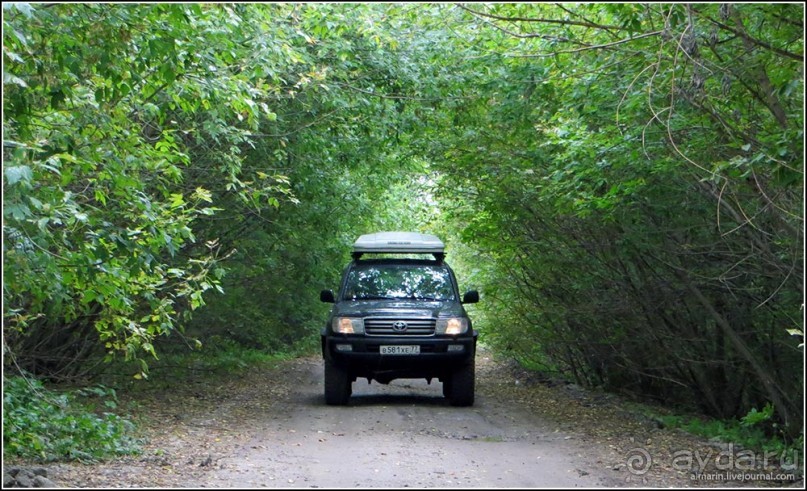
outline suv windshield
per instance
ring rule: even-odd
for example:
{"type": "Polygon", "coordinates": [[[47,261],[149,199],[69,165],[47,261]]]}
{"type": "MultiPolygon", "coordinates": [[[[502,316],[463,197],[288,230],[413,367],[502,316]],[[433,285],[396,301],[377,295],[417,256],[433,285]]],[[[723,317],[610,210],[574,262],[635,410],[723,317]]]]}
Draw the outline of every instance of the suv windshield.
{"type": "Polygon", "coordinates": [[[443,266],[433,265],[398,264],[364,264],[358,263],[351,270],[346,281],[343,300],[407,299],[426,300],[454,300],[454,294],[449,270],[443,266]]]}

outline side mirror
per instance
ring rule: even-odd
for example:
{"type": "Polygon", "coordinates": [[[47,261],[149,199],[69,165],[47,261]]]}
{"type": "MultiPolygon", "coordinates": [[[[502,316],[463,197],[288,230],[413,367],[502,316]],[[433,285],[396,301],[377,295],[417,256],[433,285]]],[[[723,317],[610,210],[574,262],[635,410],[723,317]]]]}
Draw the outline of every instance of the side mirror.
{"type": "Polygon", "coordinates": [[[479,295],[478,291],[474,290],[470,290],[464,294],[462,302],[464,304],[477,303],[479,300],[479,295]]]}
{"type": "Polygon", "coordinates": [[[335,299],[334,292],[331,290],[322,290],[320,293],[320,300],[321,302],[330,303],[335,303],[335,299]]]}

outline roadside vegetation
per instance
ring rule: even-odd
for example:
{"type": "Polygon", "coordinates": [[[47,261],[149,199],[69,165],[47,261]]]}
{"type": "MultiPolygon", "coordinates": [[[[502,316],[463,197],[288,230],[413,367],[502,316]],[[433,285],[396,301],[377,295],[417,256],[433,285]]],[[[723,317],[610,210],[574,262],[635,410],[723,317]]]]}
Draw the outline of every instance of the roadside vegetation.
{"type": "Polygon", "coordinates": [[[38,380],[23,376],[4,377],[3,388],[3,436],[4,457],[14,457],[43,462],[76,460],[87,463],[116,456],[138,453],[139,443],[134,436],[134,426],[131,421],[116,414],[117,400],[115,390],[97,385],[81,389],[56,391],[47,389],[38,380]]]}

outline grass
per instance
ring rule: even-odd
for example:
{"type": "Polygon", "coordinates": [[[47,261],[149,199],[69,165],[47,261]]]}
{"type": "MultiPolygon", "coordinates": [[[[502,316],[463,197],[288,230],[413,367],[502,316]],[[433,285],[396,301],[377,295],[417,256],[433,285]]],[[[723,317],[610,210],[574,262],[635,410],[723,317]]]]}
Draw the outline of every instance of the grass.
{"type": "Polygon", "coordinates": [[[315,352],[310,339],[306,339],[280,351],[270,351],[242,346],[230,340],[218,338],[211,340],[200,349],[164,355],[160,361],[154,362],[154,368],[178,368],[185,367],[195,370],[207,371],[216,374],[238,374],[250,368],[265,365],[273,365],[279,362],[311,354],[315,352]]]}
{"type": "Polygon", "coordinates": [[[800,459],[799,468],[804,469],[804,431],[796,438],[788,438],[775,421],[773,407],[769,404],[760,410],[755,408],[742,418],[736,419],[716,419],[701,415],[682,414],[666,408],[662,409],[638,403],[631,403],[635,410],[648,418],[661,423],[666,427],[680,429],[693,435],[715,441],[733,444],[739,448],[779,455],[795,456],[800,459]]]}
{"type": "Polygon", "coordinates": [[[803,434],[794,440],[785,438],[780,432],[772,433],[777,427],[770,425],[748,425],[742,420],[733,419],[721,420],[695,416],[674,415],[656,416],[656,418],[667,426],[681,429],[695,435],[707,438],[714,439],[727,443],[733,443],[746,448],[779,453],[795,449],[801,449],[803,445],[803,434]]]}
{"type": "Polygon", "coordinates": [[[154,388],[165,387],[202,377],[212,379],[241,374],[250,369],[263,366],[273,366],[282,361],[313,354],[319,351],[319,340],[304,339],[297,343],[282,350],[276,351],[246,347],[226,338],[213,337],[199,347],[192,349],[185,346],[179,347],[165,347],[157,350],[159,358],[148,360],[147,380],[138,380],[142,365],[114,360],[102,366],[103,372],[97,375],[97,379],[100,383],[125,390],[137,390],[139,386],[154,388]]]}

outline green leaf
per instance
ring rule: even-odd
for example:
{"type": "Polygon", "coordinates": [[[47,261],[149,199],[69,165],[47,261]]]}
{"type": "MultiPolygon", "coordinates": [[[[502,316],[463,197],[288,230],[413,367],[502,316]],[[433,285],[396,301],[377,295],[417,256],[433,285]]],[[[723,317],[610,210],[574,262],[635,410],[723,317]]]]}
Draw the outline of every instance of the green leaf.
{"type": "Polygon", "coordinates": [[[171,202],[170,205],[171,209],[176,208],[182,207],[185,203],[183,195],[178,193],[175,193],[170,195],[171,202]]]}
{"type": "Polygon", "coordinates": [[[33,17],[33,9],[29,3],[19,2],[10,2],[4,5],[4,9],[8,10],[12,7],[24,14],[29,19],[33,17]]]}
{"type": "Polygon", "coordinates": [[[12,204],[8,204],[4,206],[3,213],[6,216],[10,215],[16,220],[20,221],[32,215],[32,214],[28,206],[22,203],[16,203],[12,204]]]}
{"type": "Polygon", "coordinates": [[[23,58],[21,57],[17,54],[9,50],[4,50],[5,54],[13,61],[15,62],[22,63],[24,62],[23,58]]]}
{"type": "Polygon", "coordinates": [[[203,201],[207,202],[212,203],[212,193],[209,191],[201,187],[197,187],[194,193],[194,197],[203,201]]]}
{"type": "Polygon", "coordinates": [[[16,166],[11,166],[5,167],[4,172],[6,179],[6,184],[13,185],[21,181],[26,182],[30,182],[33,176],[31,168],[26,165],[20,165],[16,166]]]}

